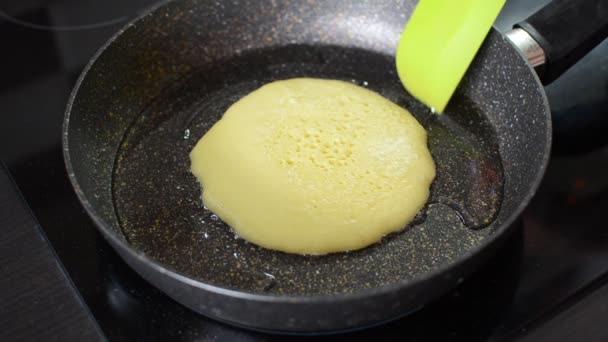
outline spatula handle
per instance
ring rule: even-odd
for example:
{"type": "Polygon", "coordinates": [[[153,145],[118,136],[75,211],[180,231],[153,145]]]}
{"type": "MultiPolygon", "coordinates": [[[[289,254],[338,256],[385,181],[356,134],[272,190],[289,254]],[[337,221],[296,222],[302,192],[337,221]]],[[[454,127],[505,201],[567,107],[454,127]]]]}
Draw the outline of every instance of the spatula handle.
{"type": "Polygon", "coordinates": [[[544,51],[546,62],[543,73],[541,77],[544,84],[550,83],[566,71],[608,36],[608,0],[554,0],[525,20],[514,26],[524,30],[533,38],[544,51]]]}

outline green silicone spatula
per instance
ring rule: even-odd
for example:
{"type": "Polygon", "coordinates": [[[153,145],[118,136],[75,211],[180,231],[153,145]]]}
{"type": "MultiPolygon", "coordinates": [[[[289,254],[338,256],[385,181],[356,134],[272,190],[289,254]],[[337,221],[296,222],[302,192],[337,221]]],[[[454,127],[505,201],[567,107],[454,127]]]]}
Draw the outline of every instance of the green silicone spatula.
{"type": "Polygon", "coordinates": [[[406,89],[415,97],[436,112],[442,113],[467,70],[496,19],[506,0],[420,0],[402,34],[397,51],[396,58],[397,70],[400,78],[406,89]]]}

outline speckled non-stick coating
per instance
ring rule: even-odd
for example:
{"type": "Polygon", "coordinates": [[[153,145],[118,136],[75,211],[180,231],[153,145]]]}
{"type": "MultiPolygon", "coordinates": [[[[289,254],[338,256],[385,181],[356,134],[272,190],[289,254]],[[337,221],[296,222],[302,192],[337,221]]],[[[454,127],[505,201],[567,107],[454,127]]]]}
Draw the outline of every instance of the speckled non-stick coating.
{"type": "Polygon", "coordinates": [[[478,230],[468,229],[458,217],[472,217],[471,221],[490,222],[498,211],[502,194],[502,170],[494,131],[472,104],[460,97],[454,100],[447,114],[439,117],[418,104],[404,92],[395,74],[391,57],[348,48],[285,47],[249,53],[211,66],[208,70],[199,70],[177,84],[146,108],[127,131],[118,152],[112,181],[114,202],[119,223],[129,242],[149,255],[191,277],[212,284],[245,292],[302,295],[335,294],[373,288],[423,274],[437,265],[449,262],[480,243],[495,227],[478,230]],[[189,153],[200,138],[221,116],[232,103],[261,85],[274,80],[300,76],[354,80],[411,110],[427,128],[430,148],[437,165],[437,175],[425,215],[409,230],[387,237],[382,242],[358,251],[321,256],[302,256],[275,252],[237,239],[228,226],[203,207],[200,186],[190,171],[189,153]]]}
{"type": "Polygon", "coordinates": [[[68,168],[80,199],[114,247],[141,275],[179,301],[204,314],[233,323],[260,328],[287,331],[321,331],[351,328],[385,320],[418,307],[455,284],[488,256],[533,193],[544,170],[551,138],[548,106],[538,82],[519,54],[497,33],[492,31],[444,118],[436,118],[409,97],[399,85],[392,59],[398,38],[416,1],[239,1],[219,2],[182,0],[171,2],[131,25],[108,45],[89,67],[76,88],[66,116],[64,143],[68,168]],[[264,82],[298,76],[347,79],[374,90],[411,110],[428,129],[430,146],[437,164],[438,176],[425,220],[368,248],[358,251],[319,257],[298,256],[266,250],[236,238],[224,224],[202,208],[199,185],[189,171],[188,151],[229,105],[264,82]],[[465,227],[464,222],[492,222],[488,227],[476,230],[465,227]]]}

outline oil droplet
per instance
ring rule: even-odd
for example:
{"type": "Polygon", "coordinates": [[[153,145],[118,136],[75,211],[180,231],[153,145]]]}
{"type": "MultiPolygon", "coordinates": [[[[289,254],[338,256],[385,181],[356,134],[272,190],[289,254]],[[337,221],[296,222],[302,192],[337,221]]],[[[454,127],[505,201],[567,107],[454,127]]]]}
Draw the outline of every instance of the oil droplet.
{"type": "Polygon", "coordinates": [[[269,291],[270,289],[276,285],[277,281],[275,276],[266,272],[263,272],[263,273],[265,277],[265,282],[263,290],[265,291],[269,291]]]}
{"type": "Polygon", "coordinates": [[[184,136],[183,136],[185,140],[189,139],[190,135],[190,130],[188,129],[187,128],[184,132],[184,136]]]}
{"type": "Polygon", "coordinates": [[[490,225],[497,216],[502,203],[504,180],[504,175],[495,132],[490,124],[484,120],[483,116],[475,111],[472,104],[453,102],[451,106],[457,106],[455,111],[442,116],[436,115],[429,118],[427,125],[428,139],[430,150],[436,163],[437,174],[431,189],[431,194],[428,204],[438,203],[448,206],[456,213],[465,226],[471,229],[482,229],[490,225]],[[482,129],[471,130],[467,125],[471,120],[482,129]]]}
{"type": "Polygon", "coordinates": [[[217,215],[213,214],[210,216],[210,219],[214,221],[218,221],[219,219],[219,217],[217,215]]]}

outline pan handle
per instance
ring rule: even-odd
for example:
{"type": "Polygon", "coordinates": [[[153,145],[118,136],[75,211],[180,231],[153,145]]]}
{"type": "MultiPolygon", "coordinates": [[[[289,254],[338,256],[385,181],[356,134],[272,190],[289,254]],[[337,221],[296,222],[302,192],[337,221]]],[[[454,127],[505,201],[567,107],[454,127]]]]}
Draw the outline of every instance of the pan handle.
{"type": "Polygon", "coordinates": [[[535,68],[544,84],[549,84],[560,76],[608,36],[608,0],[554,0],[525,20],[515,25],[506,35],[520,50],[535,68]]]}

